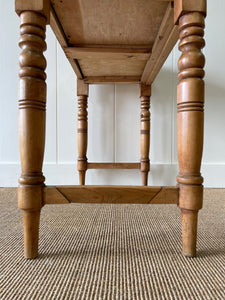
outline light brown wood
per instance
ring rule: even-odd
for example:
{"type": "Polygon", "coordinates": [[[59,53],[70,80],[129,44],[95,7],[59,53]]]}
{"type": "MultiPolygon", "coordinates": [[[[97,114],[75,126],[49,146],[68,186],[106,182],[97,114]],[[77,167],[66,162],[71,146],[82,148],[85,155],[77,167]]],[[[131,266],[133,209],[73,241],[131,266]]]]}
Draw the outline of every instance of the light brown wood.
{"type": "Polygon", "coordinates": [[[129,48],[121,46],[117,48],[115,47],[109,48],[111,47],[66,47],[64,50],[67,57],[70,57],[74,59],[101,59],[128,60],[126,61],[133,60],[144,60],[149,59],[150,55],[151,49],[141,48],[132,48],[132,45],[129,50],[129,48]]]}
{"type": "Polygon", "coordinates": [[[18,15],[19,15],[24,11],[31,11],[39,13],[46,17],[48,22],[49,22],[50,16],[50,0],[15,0],[15,10],[18,15]]]}
{"type": "Polygon", "coordinates": [[[206,16],[206,0],[174,0],[174,23],[177,24],[178,24],[179,20],[179,16],[180,17],[185,14],[191,12],[199,12],[205,16],[206,16]]]}
{"type": "Polygon", "coordinates": [[[125,45],[134,44],[138,45],[147,44],[152,45],[160,24],[162,15],[164,14],[167,6],[166,2],[151,1],[147,0],[142,1],[118,0],[107,0],[99,2],[98,0],[87,1],[67,0],[60,1],[56,0],[52,0],[55,11],[61,23],[70,45],[85,44],[112,45],[125,45]]]}
{"type": "Polygon", "coordinates": [[[150,49],[144,48],[130,48],[120,46],[119,48],[113,47],[92,47],[68,47],[64,48],[65,54],[69,60],[74,60],[78,61],[84,75],[87,76],[90,72],[90,67],[92,70],[91,72],[93,76],[109,75],[113,73],[113,74],[118,76],[120,75],[135,74],[140,74],[144,66],[146,61],[150,56],[150,49]]]}
{"type": "Polygon", "coordinates": [[[205,44],[203,36],[204,34],[204,13],[194,12],[190,12],[180,17],[179,22],[180,38],[179,49],[182,53],[178,63],[179,73],[178,75],[179,81],[177,89],[177,140],[178,146],[179,174],[177,179],[180,189],[179,205],[182,215],[182,229],[183,251],[184,255],[192,257],[196,255],[197,223],[197,212],[202,207],[203,193],[203,187],[202,185],[203,179],[200,172],[203,144],[204,108],[204,72],[203,68],[205,63],[204,55],[201,51],[205,44]]]}
{"type": "Polygon", "coordinates": [[[140,97],[150,97],[151,95],[151,85],[147,85],[143,83],[140,83],[139,87],[139,91],[140,97]]]}
{"type": "Polygon", "coordinates": [[[140,169],[140,163],[88,163],[87,168],[90,169],[140,169]]]}
{"type": "Polygon", "coordinates": [[[68,204],[71,202],[55,187],[52,188],[52,187],[49,186],[44,188],[44,203],[47,204],[68,204]]]}
{"type": "Polygon", "coordinates": [[[37,257],[38,253],[38,240],[39,232],[40,214],[40,210],[34,211],[25,209],[27,210],[22,210],[23,219],[24,235],[24,254],[25,258],[32,259],[37,257]]]}
{"type": "Polygon", "coordinates": [[[141,77],[141,75],[144,69],[146,62],[146,61],[142,59],[140,60],[135,59],[137,60],[132,59],[127,62],[127,59],[107,59],[107,60],[103,58],[97,59],[79,59],[78,61],[84,77],[91,76],[137,76],[141,77]]]}
{"type": "Polygon", "coordinates": [[[183,253],[187,256],[196,256],[196,246],[198,210],[202,208],[203,179],[200,173],[203,141],[204,67],[204,57],[201,50],[204,46],[204,18],[206,14],[206,0],[180,0],[169,1],[163,0],[117,0],[93,1],[67,0],[60,1],[56,0],[15,0],[15,6],[21,21],[19,44],[22,50],[19,60],[20,65],[19,100],[19,141],[22,173],[19,180],[18,203],[23,212],[25,257],[34,258],[38,253],[38,239],[40,212],[43,204],[82,203],[124,203],[157,204],[168,203],[179,204],[182,216],[182,231],[183,253]],[[45,36],[46,23],[50,20],[51,26],[71,65],[77,76],[78,114],[78,160],[77,164],[80,186],[45,187],[42,169],[45,139],[46,73],[45,75],[46,62],[42,52],[46,49],[45,36]],[[179,67],[177,97],[177,136],[179,165],[180,171],[177,178],[178,187],[116,186],[85,186],[85,175],[87,168],[140,168],[142,173],[142,184],[147,186],[149,167],[150,127],[150,105],[151,85],[178,38],[178,22],[179,20],[180,41],[179,48],[182,53],[178,63],[179,67]],[[140,129],[141,163],[88,163],[86,158],[88,129],[87,116],[87,104],[89,83],[127,82],[140,84],[141,112],[140,129]]]}
{"type": "Polygon", "coordinates": [[[116,0],[112,6],[110,0],[106,0],[100,4],[92,1],[90,6],[89,1],[83,2],[66,0],[60,1],[52,1],[51,16],[51,26],[63,48],[73,69],[79,79],[97,77],[101,80],[95,82],[100,84],[105,79],[110,83],[114,79],[119,83],[118,76],[124,79],[120,82],[130,82],[131,77],[136,77],[147,85],[152,83],[176,42],[178,38],[178,33],[177,26],[174,25],[174,12],[172,1],[146,1],[142,2],[138,1],[132,2],[116,0]],[[153,58],[150,53],[154,43],[154,53],[153,58]],[[131,53],[122,52],[128,49],[131,53]],[[102,30],[102,24],[104,24],[104,30],[102,30]],[[137,53],[138,49],[142,52],[137,53]]]}
{"type": "MultiPolygon", "coordinates": [[[[162,187],[159,193],[151,200],[151,204],[178,204],[179,194],[179,188],[177,187],[162,187]]],[[[150,186],[149,188],[151,188],[150,186]]]]}
{"type": "Polygon", "coordinates": [[[174,17],[174,11],[172,3],[169,3],[165,14],[161,24],[156,38],[152,49],[152,53],[149,60],[147,62],[142,75],[141,80],[144,83],[149,85],[153,82],[165,61],[171,51],[176,43],[178,39],[178,27],[173,23],[174,17]]]}
{"type": "Polygon", "coordinates": [[[89,85],[83,80],[79,80],[78,78],[77,83],[77,96],[87,96],[88,98],[89,94],[89,85]]]}
{"type": "Polygon", "coordinates": [[[68,60],[70,63],[70,64],[72,67],[78,79],[83,79],[84,77],[84,76],[81,69],[79,64],[77,60],[76,59],[68,58],[68,60]]]}
{"type": "Polygon", "coordinates": [[[148,184],[148,174],[150,167],[149,153],[150,147],[150,110],[149,112],[150,106],[151,87],[150,85],[146,85],[142,83],[141,85],[140,83],[140,99],[141,103],[140,124],[140,147],[141,157],[140,162],[141,168],[140,168],[142,176],[142,185],[145,186],[148,184]]]}
{"type": "Polygon", "coordinates": [[[20,68],[19,73],[19,139],[21,166],[22,172],[19,179],[18,198],[18,207],[23,210],[24,230],[24,249],[26,258],[35,258],[38,253],[38,237],[40,212],[43,201],[43,195],[44,177],[42,173],[42,168],[45,140],[45,121],[46,99],[46,82],[45,84],[46,75],[44,71],[46,67],[46,61],[43,52],[46,48],[45,37],[46,19],[41,13],[25,11],[20,14],[20,34],[19,45],[22,51],[19,57],[20,68]]]}
{"type": "MultiPolygon", "coordinates": [[[[127,78],[129,83],[131,77],[138,77],[139,82],[145,67],[150,53],[162,19],[167,10],[168,1],[135,1],[131,2],[127,0],[122,1],[116,0],[112,4],[111,0],[107,0],[100,3],[96,0],[92,0],[91,4],[87,1],[73,1],[68,0],[60,1],[52,0],[52,7],[58,20],[60,20],[60,26],[67,41],[65,48],[69,60],[74,70],[79,78],[94,77],[106,78],[110,77],[115,79],[119,77],[127,78]],[[107,48],[111,49],[115,48],[120,49],[132,49],[132,53],[114,53],[110,54],[105,52],[107,48]],[[139,49],[144,48],[150,51],[147,53],[135,53],[134,48],[139,49]],[[91,52],[90,54],[86,48],[97,48],[99,52],[91,52]],[[104,23],[104,30],[101,28],[104,23]],[[75,50],[80,47],[80,50],[75,50]],[[85,50],[79,51],[83,48],[85,50]]],[[[159,48],[156,59],[160,53],[160,66],[154,71],[157,73],[172,48],[173,44],[171,42],[171,48],[162,55],[159,48]]],[[[51,25],[54,31],[58,32],[57,26],[51,25]]],[[[173,25],[173,15],[170,23],[173,25]]],[[[152,70],[151,66],[146,69],[152,70]]],[[[145,83],[151,83],[146,81],[145,83]]]]}
{"type": "Polygon", "coordinates": [[[139,83],[141,79],[140,76],[88,76],[84,78],[84,80],[85,82],[91,84],[96,84],[119,83],[139,83]]]}
{"type": "Polygon", "coordinates": [[[50,8],[50,24],[51,28],[55,35],[59,43],[63,49],[66,47],[68,47],[68,45],[66,37],[62,27],[58,19],[52,6],[50,8]]]}
{"type": "MultiPolygon", "coordinates": [[[[50,14],[50,24],[53,31],[62,48],[63,49],[67,47],[68,47],[68,43],[62,27],[58,19],[52,6],[51,5],[50,14]]],[[[83,77],[80,67],[77,61],[78,60],[76,60],[72,58],[68,58],[69,61],[73,69],[76,74],[78,79],[82,79],[83,77]]]]}
{"type": "Polygon", "coordinates": [[[77,134],[78,155],[77,164],[77,169],[79,173],[79,184],[84,186],[85,182],[85,176],[87,168],[87,159],[86,155],[87,151],[88,125],[87,118],[88,112],[87,114],[88,97],[89,89],[88,84],[83,81],[78,79],[77,81],[77,85],[78,107],[78,113],[77,134]]]}
{"type": "Polygon", "coordinates": [[[138,51],[142,53],[151,53],[151,50],[153,46],[153,44],[90,44],[87,43],[83,44],[78,44],[70,46],[67,47],[72,48],[74,47],[77,48],[82,48],[89,49],[87,48],[93,49],[95,48],[100,50],[101,51],[125,51],[123,52],[132,51],[138,51]]]}
{"type": "Polygon", "coordinates": [[[58,203],[58,194],[59,192],[66,198],[65,202],[78,203],[98,203],[131,204],[177,204],[179,191],[177,187],[153,187],[131,186],[59,186],[55,187],[45,187],[45,197],[44,204],[54,204],[54,197],[58,203]],[[47,196],[49,192],[51,194],[51,198],[47,196]]]}
{"type": "Polygon", "coordinates": [[[197,231],[198,215],[198,211],[193,211],[189,210],[181,209],[182,235],[183,250],[183,254],[188,257],[195,257],[196,255],[196,249],[197,231]]]}

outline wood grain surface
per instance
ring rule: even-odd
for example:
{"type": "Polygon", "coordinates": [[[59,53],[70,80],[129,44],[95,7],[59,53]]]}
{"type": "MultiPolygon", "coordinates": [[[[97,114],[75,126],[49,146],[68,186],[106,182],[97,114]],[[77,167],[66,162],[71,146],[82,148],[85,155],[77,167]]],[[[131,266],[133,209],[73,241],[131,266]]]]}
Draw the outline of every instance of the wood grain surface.
{"type": "Polygon", "coordinates": [[[46,204],[73,203],[98,203],[131,204],[178,204],[178,196],[179,192],[177,187],[153,187],[131,186],[57,186],[55,187],[45,187],[44,198],[45,196],[44,203],[46,204]]]}

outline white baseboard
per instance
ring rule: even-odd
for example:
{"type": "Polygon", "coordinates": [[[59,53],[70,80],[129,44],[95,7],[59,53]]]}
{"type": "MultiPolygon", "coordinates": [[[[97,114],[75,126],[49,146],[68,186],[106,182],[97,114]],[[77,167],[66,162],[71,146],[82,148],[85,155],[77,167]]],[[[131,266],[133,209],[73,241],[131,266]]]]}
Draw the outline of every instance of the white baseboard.
{"type": "MultiPolygon", "coordinates": [[[[141,185],[141,178],[139,170],[88,170],[86,177],[86,183],[95,185],[141,185]]],[[[71,185],[78,184],[78,174],[76,168],[76,164],[68,163],[64,163],[62,164],[45,164],[43,170],[46,180],[46,185],[71,185]]],[[[149,185],[176,185],[176,176],[178,172],[178,168],[177,164],[151,164],[151,171],[149,175],[149,185]]],[[[204,178],[204,187],[225,188],[225,164],[202,164],[202,174],[204,178]]],[[[0,187],[16,187],[20,173],[20,167],[19,163],[0,163],[0,187]]]]}

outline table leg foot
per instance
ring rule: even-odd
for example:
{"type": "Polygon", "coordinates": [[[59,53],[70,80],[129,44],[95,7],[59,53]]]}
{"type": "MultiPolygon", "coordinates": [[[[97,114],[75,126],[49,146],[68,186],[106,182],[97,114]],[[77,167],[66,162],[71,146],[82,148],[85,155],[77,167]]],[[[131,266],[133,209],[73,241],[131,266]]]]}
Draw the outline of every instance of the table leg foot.
{"type": "Polygon", "coordinates": [[[24,254],[25,258],[32,259],[37,257],[38,255],[38,248],[39,230],[40,214],[40,210],[38,211],[31,211],[23,210],[23,214],[24,234],[24,254]]]}
{"type": "Polygon", "coordinates": [[[183,254],[188,257],[195,257],[196,255],[196,251],[197,231],[197,225],[198,215],[198,211],[193,211],[189,210],[181,209],[182,223],[182,240],[183,250],[183,254]]]}

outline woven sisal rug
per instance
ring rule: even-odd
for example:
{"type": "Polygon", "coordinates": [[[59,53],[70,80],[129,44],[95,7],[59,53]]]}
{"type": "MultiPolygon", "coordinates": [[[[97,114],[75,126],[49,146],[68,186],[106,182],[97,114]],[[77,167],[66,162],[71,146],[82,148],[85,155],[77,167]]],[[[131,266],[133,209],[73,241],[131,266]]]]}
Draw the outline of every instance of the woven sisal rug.
{"type": "Polygon", "coordinates": [[[45,206],[42,211],[40,232],[39,257],[34,260],[24,260],[23,254],[22,218],[21,213],[17,208],[16,189],[0,188],[0,299],[6,300],[61,299],[126,299],[130,300],[141,299],[179,299],[195,299],[204,300],[211,299],[220,300],[225,299],[225,191],[218,189],[206,189],[204,197],[204,207],[199,214],[198,247],[197,245],[198,257],[193,259],[183,257],[181,253],[180,209],[173,205],[87,205],[78,204],[45,206]]]}

